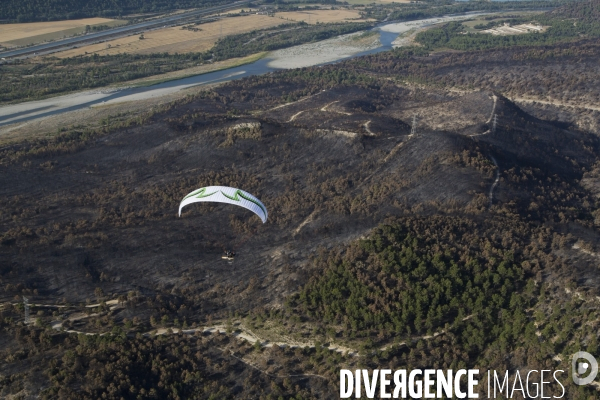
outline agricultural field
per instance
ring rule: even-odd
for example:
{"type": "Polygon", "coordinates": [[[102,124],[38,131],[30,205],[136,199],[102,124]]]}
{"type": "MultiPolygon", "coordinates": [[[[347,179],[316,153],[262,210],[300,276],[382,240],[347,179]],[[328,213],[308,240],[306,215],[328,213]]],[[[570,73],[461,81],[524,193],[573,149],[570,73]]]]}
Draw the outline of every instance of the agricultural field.
{"type": "Polygon", "coordinates": [[[165,52],[170,53],[202,52],[210,49],[222,37],[280,25],[287,22],[284,20],[264,15],[249,15],[240,17],[226,18],[213,22],[197,25],[172,27],[145,32],[142,40],[138,34],[102,43],[85,46],[53,54],[60,58],[73,57],[88,54],[108,55],[121,53],[140,54],[161,53],[165,52]]]}
{"type": "Polygon", "coordinates": [[[274,15],[277,17],[293,21],[301,21],[312,24],[321,23],[351,22],[355,21],[360,22],[364,22],[368,20],[363,19],[358,11],[345,9],[338,9],[334,10],[312,10],[288,12],[279,12],[274,15]]]}
{"type": "Polygon", "coordinates": [[[65,36],[70,36],[86,32],[86,26],[95,27],[104,25],[112,27],[125,24],[127,21],[102,18],[85,18],[87,19],[57,21],[9,24],[0,24],[0,44],[5,47],[23,46],[61,38],[65,36]]]}

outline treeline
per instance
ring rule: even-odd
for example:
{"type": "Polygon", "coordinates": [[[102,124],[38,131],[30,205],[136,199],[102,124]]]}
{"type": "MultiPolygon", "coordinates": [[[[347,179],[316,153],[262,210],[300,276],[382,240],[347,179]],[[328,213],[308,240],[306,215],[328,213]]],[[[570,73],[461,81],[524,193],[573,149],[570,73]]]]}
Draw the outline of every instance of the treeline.
{"type": "Polygon", "coordinates": [[[441,48],[447,48],[466,51],[494,49],[515,46],[530,46],[551,45],[568,40],[578,39],[582,37],[600,37],[600,23],[582,23],[574,25],[572,21],[552,21],[549,29],[544,32],[535,32],[519,35],[508,35],[504,36],[487,34],[463,34],[464,28],[460,22],[452,22],[442,27],[428,30],[417,34],[415,40],[430,50],[441,48]]]}
{"type": "MultiPolygon", "coordinates": [[[[382,226],[374,232],[371,238],[351,245],[344,256],[334,256],[316,261],[315,269],[323,271],[314,277],[290,302],[290,306],[303,316],[329,324],[340,325],[342,334],[347,337],[396,337],[407,338],[419,334],[431,334],[445,325],[460,325],[465,320],[475,317],[484,325],[492,326],[499,310],[514,307],[511,303],[518,302],[515,292],[524,288],[535,271],[523,267],[520,253],[525,245],[516,235],[503,244],[501,238],[491,239],[490,232],[467,219],[434,217],[430,218],[405,218],[393,224],[382,226]]],[[[484,330],[476,336],[482,340],[477,346],[482,348],[491,332],[484,330]]]]}
{"type": "Polygon", "coordinates": [[[76,90],[106,86],[112,84],[165,73],[195,66],[200,62],[204,62],[212,56],[205,53],[196,53],[178,54],[159,53],[147,55],[140,55],[124,54],[100,56],[96,55],[77,58],[61,59],[47,59],[43,61],[4,65],[0,69],[0,102],[22,101],[38,99],[43,97],[76,90]]]}
{"type": "Polygon", "coordinates": [[[258,30],[243,34],[228,36],[218,41],[214,48],[210,50],[214,55],[215,60],[221,60],[236,57],[240,57],[264,51],[270,51],[301,44],[314,42],[345,34],[368,29],[374,25],[367,23],[350,23],[310,25],[306,23],[302,22],[295,24],[287,24],[265,30],[258,30]]]}
{"type": "Polygon", "coordinates": [[[48,21],[94,17],[120,17],[127,14],[157,12],[189,8],[199,8],[208,7],[231,3],[231,0],[179,0],[175,1],[161,0],[126,0],[122,1],[98,0],[4,0],[0,9],[0,21],[7,22],[19,22],[48,21]]]}
{"type": "Polygon", "coordinates": [[[587,0],[585,1],[574,1],[569,3],[548,13],[553,17],[566,18],[573,18],[590,23],[598,22],[600,19],[600,2],[596,0],[587,0]]]}
{"type": "MultiPolygon", "coordinates": [[[[431,29],[418,33],[415,40],[428,49],[447,48],[466,51],[509,47],[514,46],[531,46],[550,45],[569,40],[577,40],[583,37],[588,38],[600,38],[600,19],[592,18],[584,18],[576,23],[572,20],[565,19],[560,13],[555,12],[524,18],[511,19],[511,24],[518,24],[532,21],[541,25],[550,27],[545,32],[534,32],[517,35],[508,35],[504,36],[478,33],[472,34],[465,34],[465,29],[463,24],[459,22],[452,22],[438,28],[431,29]]],[[[476,28],[485,29],[498,25],[494,21],[476,28]]]]}
{"type": "Polygon", "coordinates": [[[500,2],[478,1],[471,1],[456,3],[440,2],[434,6],[430,3],[417,6],[411,5],[399,10],[392,12],[389,16],[388,20],[393,21],[408,21],[454,14],[464,13],[478,11],[491,11],[514,10],[553,8],[568,3],[564,0],[553,0],[549,1],[543,0],[535,0],[531,1],[514,1],[500,2]]]}

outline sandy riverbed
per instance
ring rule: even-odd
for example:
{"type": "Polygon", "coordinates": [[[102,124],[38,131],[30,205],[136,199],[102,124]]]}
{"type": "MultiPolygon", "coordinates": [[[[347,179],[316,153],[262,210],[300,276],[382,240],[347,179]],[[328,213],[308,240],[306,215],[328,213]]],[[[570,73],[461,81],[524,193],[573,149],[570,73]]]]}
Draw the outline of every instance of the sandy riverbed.
{"type": "MultiPolygon", "coordinates": [[[[40,117],[49,112],[55,112],[82,104],[96,102],[95,107],[119,102],[136,101],[155,98],[175,93],[194,85],[181,85],[152,90],[121,97],[100,103],[98,101],[128,87],[154,83],[162,80],[183,78],[196,74],[202,74],[234,67],[244,64],[251,63],[259,59],[264,53],[241,58],[236,58],[228,60],[172,72],[161,75],[143,78],[110,87],[89,90],[33,101],[24,102],[0,107],[0,124],[4,125],[19,121],[24,117],[40,117]]],[[[5,130],[0,127],[0,132],[5,130]]]]}
{"type": "Polygon", "coordinates": [[[10,117],[0,121],[3,123],[8,123],[18,119],[23,115],[34,116],[48,112],[55,111],[90,102],[96,101],[111,95],[117,89],[105,89],[101,90],[94,90],[54,97],[42,100],[21,103],[0,107],[0,117],[10,117]]]}
{"type": "MultiPolygon", "coordinates": [[[[191,87],[205,85],[220,81],[224,78],[220,77],[213,80],[206,81],[201,84],[194,83],[174,86],[151,90],[120,97],[98,104],[91,106],[94,107],[102,106],[104,105],[134,101],[138,101],[162,97],[166,95],[172,94],[191,87]]],[[[237,73],[233,73],[224,77],[225,78],[231,78],[245,73],[245,71],[238,71],[237,73]]]]}
{"type": "Polygon", "coordinates": [[[379,35],[373,35],[363,38],[364,32],[357,32],[322,41],[301,45],[275,51],[267,56],[272,60],[268,63],[269,67],[287,69],[307,67],[332,62],[353,56],[358,53],[376,48],[380,46],[379,35]]]}

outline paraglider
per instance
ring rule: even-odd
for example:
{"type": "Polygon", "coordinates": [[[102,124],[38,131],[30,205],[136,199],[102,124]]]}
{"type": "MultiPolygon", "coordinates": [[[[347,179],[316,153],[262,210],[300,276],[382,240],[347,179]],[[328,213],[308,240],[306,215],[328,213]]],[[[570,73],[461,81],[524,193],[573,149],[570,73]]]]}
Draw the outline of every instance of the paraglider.
{"type": "MultiPolygon", "coordinates": [[[[179,216],[181,216],[182,209],[187,205],[198,202],[217,202],[230,204],[240,206],[253,212],[265,223],[267,219],[268,215],[267,209],[259,199],[245,191],[236,188],[221,186],[209,186],[194,190],[183,198],[179,207],[179,216]]],[[[236,254],[233,250],[226,250],[222,258],[231,264],[236,254]]]]}
{"type": "Polygon", "coordinates": [[[230,250],[226,250],[224,253],[224,255],[222,257],[223,260],[227,260],[230,265],[232,263],[234,259],[236,254],[235,252],[230,250]]]}
{"type": "Polygon", "coordinates": [[[268,216],[267,210],[263,203],[257,198],[247,192],[236,188],[221,186],[209,186],[195,190],[184,197],[179,206],[179,216],[181,216],[182,208],[187,205],[198,202],[215,202],[226,203],[243,207],[255,213],[265,223],[268,216]]]}

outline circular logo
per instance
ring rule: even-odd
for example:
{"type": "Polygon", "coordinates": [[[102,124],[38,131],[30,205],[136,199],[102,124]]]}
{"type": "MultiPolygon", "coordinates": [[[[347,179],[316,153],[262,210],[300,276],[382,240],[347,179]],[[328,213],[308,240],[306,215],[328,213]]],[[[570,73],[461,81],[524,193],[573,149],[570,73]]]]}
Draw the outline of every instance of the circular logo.
{"type": "Polygon", "coordinates": [[[572,360],[572,377],[575,384],[580,385],[586,385],[591,383],[596,377],[598,373],[598,364],[596,360],[590,353],[579,351],[573,355],[572,360]],[[590,371],[589,375],[585,378],[579,377],[589,371],[590,371]],[[581,361],[585,358],[585,362],[581,361]]]}

